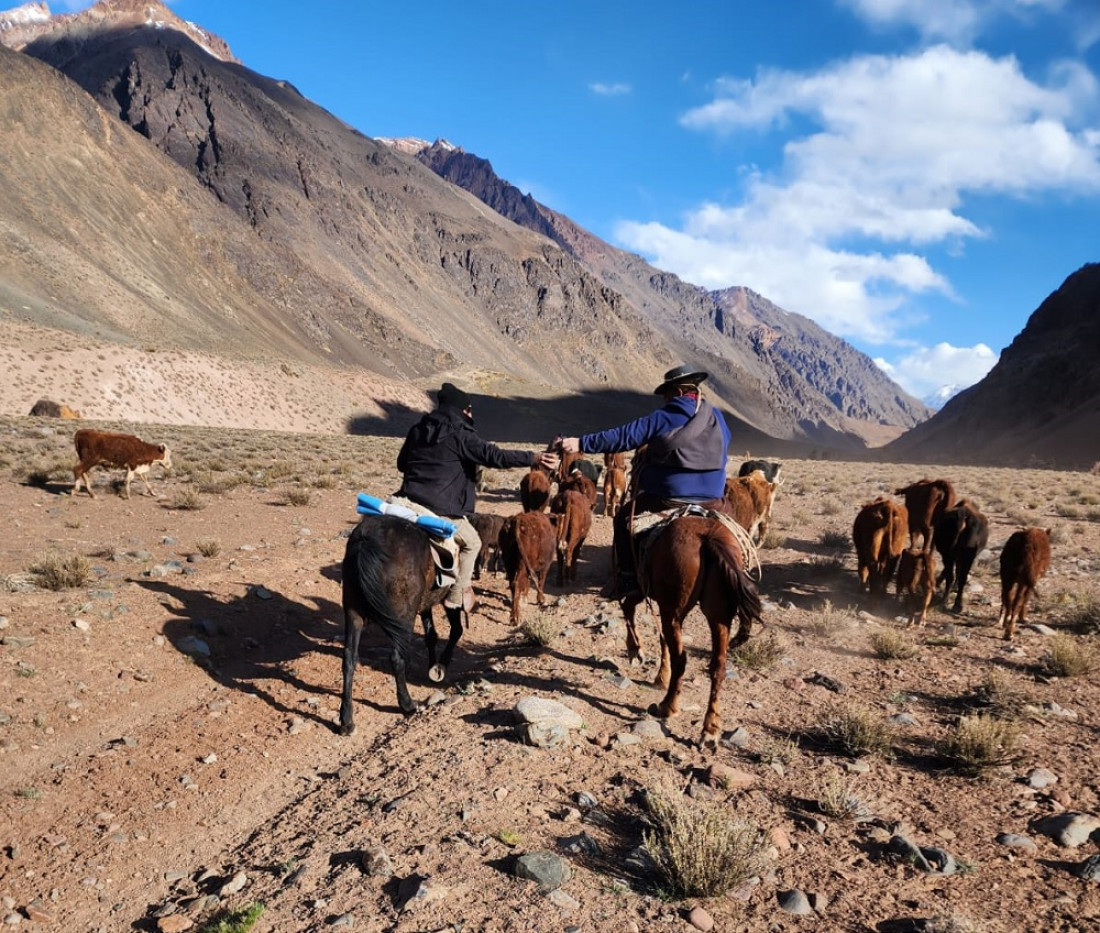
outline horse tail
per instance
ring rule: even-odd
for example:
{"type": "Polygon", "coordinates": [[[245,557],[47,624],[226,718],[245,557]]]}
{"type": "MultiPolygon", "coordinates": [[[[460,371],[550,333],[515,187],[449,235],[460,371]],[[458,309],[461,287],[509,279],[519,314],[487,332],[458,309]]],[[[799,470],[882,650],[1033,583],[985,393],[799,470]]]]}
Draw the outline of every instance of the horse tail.
{"type": "Polygon", "coordinates": [[[754,623],[762,623],[762,603],[755,584],[743,568],[740,550],[733,536],[721,524],[707,531],[706,546],[719,570],[723,575],[736,609],[739,625],[737,633],[732,637],[730,645],[735,647],[744,643],[748,638],[754,623]]]}
{"type": "MultiPolygon", "coordinates": [[[[408,623],[399,616],[391,595],[392,580],[388,579],[386,572],[387,566],[392,566],[394,554],[387,544],[380,525],[374,525],[359,539],[354,565],[356,580],[365,604],[369,620],[377,624],[390,639],[396,650],[406,659],[409,655],[412,632],[408,623]]],[[[394,569],[398,573],[413,573],[412,568],[394,569]]]]}

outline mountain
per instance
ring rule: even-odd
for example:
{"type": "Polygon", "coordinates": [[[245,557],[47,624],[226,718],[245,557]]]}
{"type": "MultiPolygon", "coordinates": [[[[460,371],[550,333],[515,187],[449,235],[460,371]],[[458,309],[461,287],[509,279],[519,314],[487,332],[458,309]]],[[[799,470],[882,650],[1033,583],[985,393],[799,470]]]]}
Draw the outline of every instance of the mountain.
{"type": "MultiPolygon", "coordinates": [[[[436,386],[441,376],[464,378],[486,395],[584,398],[582,428],[601,426],[651,407],[648,382],[675,363],[686,359],[712,371],[712,394],[752,436],[783,450],[863,449],[921,421],[929,412],[882,376],[865,357],[811,323],[742,288],[711,294],[610,246],[487,173],[484,184],[457,183],[424,162],[422,151],[372,140],[302,96],[289,83],[254,73],[236,60],[223,40],[181,20],[157,1],[103,0],[85,12],[44,18],[45,4],[30,4],[0,16],[0,40],[24,54],[0,48],[5,133],[2,137],[0,314],[11,321],[120,344],[199,354],[312,374],[369,372],[396,385],[436,386]],[[482,197],[491,187],[499,192],[499,204],[482,197]]],[[[125,417],[125,392],[112,399],[63,399],[94,417],[125,417]]],[[[219,393],[206,394],[211,411],[172,414],[201,420],[225,402],[219,393]]],[[[170,382],[164,353],[141,364],[170,382]]],[[[484,173],[487,161],[466,159],[467,165],[484,173]]],[[[286,380],[270,379],[273,394],[286,380]]]]}
{"type": "Polygon", "coordinates": [[[711,293],[647,264],[642,258],[611,246],[496,175],[489,161],[440,139],[434,143],[408,139],[386,141],[418,158],[444,178],[461,187],[513,222],[551,238],[601,279],[626,297],[681,357],[701,360],[721,374],[724,360],[731,360],[737,368],[718,384],[735,412],[772,436],[780,438],[805,437],[829,445],[850,446],[850,435],[878,445],[930,416],[931,410],[894,384],[867,356],[805,317],[780,309],[762,296],[740,286],[711,293]]]}
{"type": "Polygon", "coordinates": [[[997,364],[982,381],[953,397],[938,414],[880,450],[882,456],[911,461],[1057,467],[1063,469],[1090,469],[1100,461],[1100,368],[1095,364],[1100,346],[1100,264],[1088,264],[1075,272],[1033,312],[1023,330],[1003,352],[997,364]]]}

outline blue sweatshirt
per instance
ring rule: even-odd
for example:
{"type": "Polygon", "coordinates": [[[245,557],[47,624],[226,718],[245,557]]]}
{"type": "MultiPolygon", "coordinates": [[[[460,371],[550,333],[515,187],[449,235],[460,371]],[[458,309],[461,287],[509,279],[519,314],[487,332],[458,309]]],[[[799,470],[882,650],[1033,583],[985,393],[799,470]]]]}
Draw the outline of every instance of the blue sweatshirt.
{"type": "MultiPolygon", "coordinates": [[[[613,453],[633,450],[672,430],[684,426],[695,412],[696,400],[691,397],[678,397],[672,399],[661,409],[623,425],[603,431],[584,435],[579,438],[580,450],[585,453],[613,453]]],[[[639,491],[663,497],[688,501],[704,501],[721,498],[724,492],[726,473],[725,466],[730,438],[730,431],[720,411],[716,411],[717,421],[723,436],[723,466],[719,469],[703,471],[691,471],[676,467],[653,465],[644,467],[640,476],[639,491]]]]}

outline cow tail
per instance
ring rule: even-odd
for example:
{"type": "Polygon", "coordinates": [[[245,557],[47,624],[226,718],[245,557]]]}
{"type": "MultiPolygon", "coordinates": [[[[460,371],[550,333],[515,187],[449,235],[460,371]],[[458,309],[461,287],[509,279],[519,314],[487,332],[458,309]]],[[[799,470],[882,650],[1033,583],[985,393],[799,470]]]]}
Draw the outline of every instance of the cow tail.
{"type": "MultiPolygon", "coordinates": [[[[412,632],[407,622],[399,617],[390,597],[386,579],[382,569],[394,558],[383,546],[378,536],[372,536],[361,540],[356,558],[357,580],[368,610],[369,620],[377,624],[391,640],[394,647],[404,659],[409,656],[412,632]]],[[[407,572],[414,573],[414,568],[407,568],[407,572]]]]}
{"type": "Polygon", "coordinates": [[[573,517],[573,507],[570,497],[563,497],[565,500],[565,506],[563,511],[560,515],[556,524],[557,551],[559,555],[564,555],[566,549],[573,517]]]}
{"type": "Polygon", "coordinates": [[[725,528],[720,526],[707,532],[706,546],[720,572],[724,577],[731,594],[732,601],[735,605],[739,624],[737,633],[731,638],[730,644],[733,648],[744,643],[750,635],[754,623],[762,623],[762,603],[755,584],[744,570],[739,549],[734,539],[725,528]]]}

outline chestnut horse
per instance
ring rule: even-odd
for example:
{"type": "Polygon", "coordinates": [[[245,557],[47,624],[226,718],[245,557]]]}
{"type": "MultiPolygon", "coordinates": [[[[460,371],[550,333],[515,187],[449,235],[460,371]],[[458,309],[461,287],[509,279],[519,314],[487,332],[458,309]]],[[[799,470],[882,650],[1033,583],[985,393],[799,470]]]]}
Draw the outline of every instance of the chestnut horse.
{"type": "Polygon", "coordinates": [[[710,694],[700,742],[705,747],[716,747],[722,728],[719,697],[726,670],[728,648],[746,642],[754,622],[761,622],[762,603],[755,585],[745,572],[741,549],[732,532],[717,519],[691,515],[676,518],[666,526],[654,530],[655,538],[639,556],[639,578],[646,593],[625,598],[621,604],[627,623],[627,647],[631,664],[643,660],[635,625],[635,611],[643,598],[657,602],[661,621],[661,660],[654,684],[668,689],[663,701],[650,707],[650,714],[663,719],[678,713],[681,684],[686,670],[687,655],[681,630],[688,613],[698,604],[711,630],[710,694]],[[737,629],[731,640],[731,628],[736,617],[737,629]]]}
{"type": "Polygon", "coordinates": [[[370,621],[379,625],[393,644],[392,659],[399,709],[408,716],[418,709],[407,688],[406,672],[416,618],[419,614],[423,623],[429,659],[429,678],[436,683],[443,680],[455,646],[462,632],[461,622],[450,626],[449,637],[437,665],[436,654],[438,639],[432,619],[432,608],[444,600],[448,587],[436,587],[436,570],[429,533],[416,524],[400,517],[385,515],[365,515],[349,537],[342,566],[342,585],[345,626],[343,665],[343,684],[339,732],[347,736],[354,732],[352,692],[360,639],[365,622],[370,621]]]}

